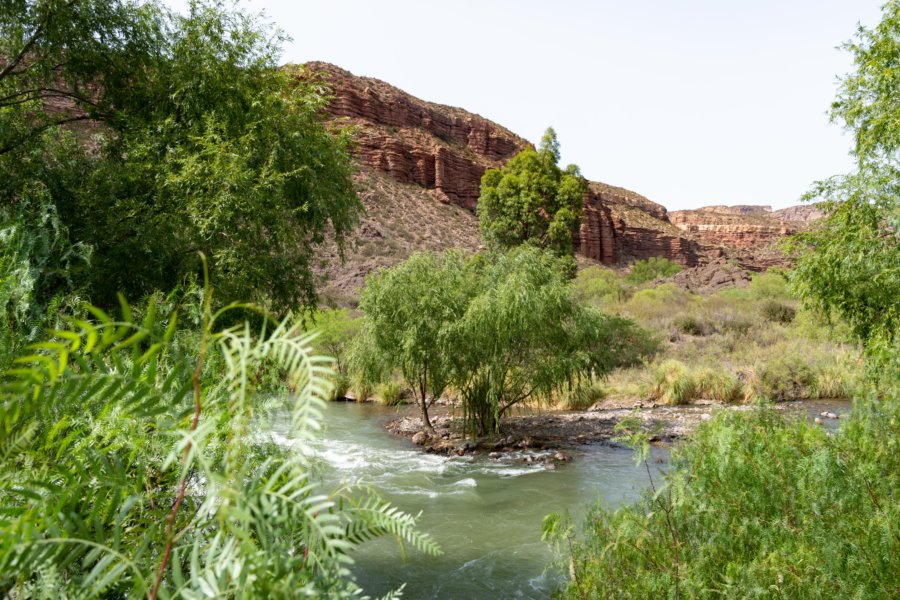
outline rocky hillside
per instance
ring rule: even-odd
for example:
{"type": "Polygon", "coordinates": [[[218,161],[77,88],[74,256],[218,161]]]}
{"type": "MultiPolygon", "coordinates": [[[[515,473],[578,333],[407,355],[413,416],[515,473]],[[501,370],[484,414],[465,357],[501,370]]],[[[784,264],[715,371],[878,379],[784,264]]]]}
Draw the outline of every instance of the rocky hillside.
{"type": "MultiPolygon", "coordinates": [[[[426,102],[377,79],[356,76],[331,64],[313,62],[294,69],[296,76],[322,82],[331,88],[333,97],[327,109],[336,125],[353,127],[355,143],[352,152],[358,167],[354,180],[367,211],[355,243],[340,262],[336,249],[327,247],[321,252],[320,268],[326,297],[351,297],[369,271],[398,262],[417,249],[459,247],[477,250],[479,237],[475,211],[482,176],[486,169],[499,167],[530,143],[504,127],[462,109],[426,102]]],[[[668,212],[664,207],[635,192],[600,182],[590,182],[576,248],[583,257],[609,265],[625,265],[636,260],[660,255],[689,267],[734,257],[743,265],[757,271],[781,260],[771,249],[772,242],[796,230],[811,214],[793,209],[773,213],[769,207],[710,207],[702,210],[668,212]]]]}
{"type": "Polygon", "coordinates": [[[740,206],[711,206],[693,210],[671,211],[668,219],[678,228],[698,241],[709,255],[718,249],[723,255],[733,259],[746,269],[758,271],[777,265],[784,265],[784,258],[777,247],[778,242],[786,236],[796,233],[823,214],[814,205],[796,206],[774,211],[768,206],[740,206]]]}

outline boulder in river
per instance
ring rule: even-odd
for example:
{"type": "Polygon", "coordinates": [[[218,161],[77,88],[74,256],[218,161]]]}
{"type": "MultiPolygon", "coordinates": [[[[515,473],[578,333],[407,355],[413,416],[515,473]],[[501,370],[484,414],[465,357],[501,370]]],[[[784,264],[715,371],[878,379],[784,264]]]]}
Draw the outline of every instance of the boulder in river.
{"type": "Polygon", "coordinates": [[[419,431],[413,435],[411,440],[413,444],[420,446],[424,445],[428,441],[428,436],[424,431],[419,431]]]}

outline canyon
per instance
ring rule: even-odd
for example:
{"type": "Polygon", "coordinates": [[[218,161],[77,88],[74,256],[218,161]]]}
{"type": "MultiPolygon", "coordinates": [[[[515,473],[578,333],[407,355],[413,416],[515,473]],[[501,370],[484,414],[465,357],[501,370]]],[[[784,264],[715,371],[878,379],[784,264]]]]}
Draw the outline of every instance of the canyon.
{"type": "MultiPolygon", "coordinates": [[[[351,294],[369,271],[398,262],[416,250],[460,247],[476,251],[480,247],[476,209],[482,176],[487,169],[497,168],[532,144],[504,127],[466,110],[421,100],[385,82],[373,78],[357,76],[329,63],[311,62],[293,69],[294,76],[326,85],[331,94],[327,109],[332,126],[351,129],[353,141],[351,152],[356,165],[355,184],[366,211],[354,244],[343,252],[333,247],[323,247],[319,269],[327,296],[351,294]]],[[[775,211],[765,206],[712,206],[694,210],[672,211],[634,191],[592,180],[588,185],[580,229],[575,238],[575,250],[581,258],[610,266],[625,266],[637,260],[660,256],[690,268],[724,260],[750,271],[759,271],[786,262],[776,244],[787,235],[797,232],[821,214],[812,206],[801,206],[775,211]]]]}

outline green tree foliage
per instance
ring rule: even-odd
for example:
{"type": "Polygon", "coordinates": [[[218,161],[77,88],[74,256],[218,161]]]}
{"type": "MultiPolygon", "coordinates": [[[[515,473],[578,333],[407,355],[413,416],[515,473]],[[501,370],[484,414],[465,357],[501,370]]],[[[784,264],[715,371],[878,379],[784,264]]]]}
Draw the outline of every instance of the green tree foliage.
{"type": "Polygon", "coordinates": [[[218,297],[223,301],[245,298],[281,311],[315,300],[310,261],[315,247],[331,230],[340,243],[355,221],[360,205],[352,189],[346,136],[334,136],[321,122],[327,96],[322,86],[295,78],[276,65],[282,37],[246,13],[214,0],[192,2],[187,17],[171,13],[160,2],[25,0],[4,4],[0,30],[0,54],[15,57],[0,70],[0,193],[5,206],[22,203],[27,190],[42,184],[74,241],[93,248],[92,266],[84,278],[93,299],[102,304],[114,303],[118,289],[133,297],[179,284],[186,275],[199,273],[198,249],[210,257],[218,297]]]}
{"type": "Polygon", "coordinates": [[[582,307],[575,299],[568,281],[569,260],[530,246],[506,253],[477,255],[465,261],[460,254],[415,254],[408,260],[369,279],[360,303],[366,319],[354,350],[356,368],[368,371],[375,380],[383,380],[397,369],[415,393],[426,430],[432,431],[427,412],[428,406],[450,386],[461,396],[467,425],[472,433],[496,433],[501,417],[517,404],[550,397],[580,379],[602,376],[614,367],[634,363],[653,350],[642,331],[629,321],[582,307]]]}
{"type": "MultiPolygon", "coordinates": [[[[651,489],[639,504],[612,511],[598,503],[585,520],[584,536],[575,536],[572,526],[556,514],[545,519],[545,535],[561,546],[571,578],[561,598],[672,598],[883,598],[894,597],[900,583],[900,508],[895,500],[900,484],[900,462],[895,454],[871,451],[885,440],[871,435],[900,435],[896,412],[876,430],[861,430],[855,424],[834,437],[802,420],[786,420],[774,410],[762,409],[750,416],[724,411],[675,451],[672,472],[664,487],[651,489]]],[[[646,453],[637,453],[643,465],[646,453]]]]}
{"type": "Polygon", "coordinates": [[[660,278],[670,277],[680,272],[683,268],[676,263],[663,257],[652,257],[645,260],[640,260],[635,263],[628,274],[625,278],[627,282],[635,284],[645,283],[660,278]]]}
{"type": "MultiPolygon", "coordinates": [[[[597,505],[586,521],[585,536],[578,540],[568,522],[553,514],[545,521],[545,534],[566,557],[571,577],[562,597],[633,597],[884,598],[897,596],[900,586],[900,385],[900,348],[898,344],[898,299],[900,295],[900,255],[898,249],[897,149],[900,138],[896,67],[900,49],[900,2],[886,3],[882,22],[873,30],[862,29],[850,45],[858,70],[844,79],[832,115],[855,134],[858,171],[817,184],[809,196],[826,199],[827,218],[794,245],[800,255],[791,281],[805,303],[844,320],[868,352],[870,383],[858,390],[851,416],[836,432],[828,433],[802,419],[788,420],[766,408],[747,415],[722,413],[673,453],[673,467],[664,488],[653,488],[640,503],[613,512],[597,505]]],[[[646,461],[645,445],[638,443],[638,459],[646,461]]]]}
{"type": "Polygon", "coordinates": [[[526,247],[503,254],[476,259],[477,292],[454,327],[455,341],[453,386],[460,392],[468,428],[474,433],[497,433],[501,419],[513,406],[534,400],[547,400],[580,379],[586,380],[606,374],[615,367],[640,361],[643,345],[634,341],[644,338],[643,332],[627,320],[609,316],[577,303],[568,280],[568,261],[549,253],[526,247]]]}
{"type": "Polygon", "coordinates": [[[434,432],[428,414],[428,408],[444,391],[450,381],[456,347],[452,346],[451,328],[462,316],[473,292],[464,258],[460,253],[450,252],[440,256],[430,253],[416,253],[402,263],[368,278],[358,306],[365,313],[365,321],[353,350],[355,368],[372,381],[384,381],[395,370],[399,371],[410,388],[420,409],[425,430],[434,432]]]}
{"type": "Polygon", "coordinates": [[[490,244],[503,248],[509,248],[526,242],[565,255],[573,254],[573,235],[580,221],[587,184],[574,164],[563,170],[558,165],[560,154],[556,133],[550,127],[544,135],[538,150],[526,149],[513,158],[500,170],[490,169],[482,177],[478,211],[483,238],[490,244]]]}
{"type": "Polygon", "coordinates": [[[362,325],[362,317],[353,315],[349,309],[337,308],[333,309],[317,309],[308,316],[310,325],[314,327],[318,333],[314,345],[317,350],[334,359],[334,370],[341,375],[347,375],[348,370],[349,350],[350,341],[357,335],[362,325]]]}
{"type": "Polygon", "coordinates": [[[57,312],[62,303],[73,301],[72,275],[87,263],[90,252],[82,244],[70,244],[67,230],[60,220],[53,205],[46,200],[46,195],[39,188],[26,190],[22,203],[15,206],[0,208],[0,314],[3,320],[0,324],[0,366],[5,366],[20,347],[42,335],[42,327],[52,324],[52,313],[57,312]]]}
{"type": "Polygon", "coordinates": [[[93,320],[77,320],[18,359],[16,367],[4,373],[0,390],[0,591],[10,597],[125,597],[170,598],[212,596],[251,598],[342,597],[355,593],[348,552],[355,544],[384,534],[393,535],[426,552],[438,552],[431,539],[416,532],[413,517],[400,512],[364,488],[353,487],[322,494],[311,475],[310,444],[322,421],[323,400],[329,389],[329,360],[311,353],[312,335],[293,335],[290,321],[254,336],[247,325],[218,331],[206,302],[198,332],[176,327],[178,314],[165,305],[150,304],[142,321],[134,321],[125,302],[119,321],[92,307],[93,320]],[[293,393],[275,397],[257,394],[258,372],[269,363],[283,369],[293,393]],[[270,434],[272,418],[286,424],[290,445],[278,444],[270,434]]]}
{"type": "Polygon", "coordinates": [[[855,39],[844,46],[853,56],[857,70],[842,79],[837,99],[832,106],[832,119],[854,135],[855,172],[816,183],[806,199],[824,201],[826,216],[813,230],[800,236],[794,248],[800,256],[792,276],[794,288],[805,302],[827,313],[834,313],[850,325],[855,336],[863,341],[878,371],[897,372],[900,368],[900,182],[900,108],[897,104],[900,87],[896,73],[900,52],[900,3],[894,0],[884,5],[882,21],[872,30],[860,28],[855,39]]]}

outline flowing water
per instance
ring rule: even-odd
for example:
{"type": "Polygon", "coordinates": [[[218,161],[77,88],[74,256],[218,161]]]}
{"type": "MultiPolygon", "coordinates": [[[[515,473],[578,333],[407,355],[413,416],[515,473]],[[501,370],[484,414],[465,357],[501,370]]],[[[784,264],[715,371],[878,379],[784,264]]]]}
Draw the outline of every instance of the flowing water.
{"type": "MultiPolygon", "coordinates": [[[[542,517],[551,512],[569,511],[579,524],[588,504],[598,499],[612,506],[635,499],[648,484],[648,473],[634,464],[631,450],[600,445],[572,454],[575,460],[550,471],[541,461],[526,465],[519,456],[497,461],[482,457],[444,457],[424,453],[405,440],[388,435],[381,424],[395,414],[395,409],[347,403],[330,403],[326,413],[326,428],[317,452],[326,464],[326,489],[342,482],[359,480],[378,489],[382,495],[404,511],[422,514],[418,524],[442,546],[443,556],[425,557],[410,548],[404,561],[395,540],[384,539],[365,544],[354,552],[354,574],[367,593],[377,597],[405,583],[404,599],[446,598],[463,599],[547,598],[560,579],[546,570],[552,555],[540,538],[542,517]]],[[[665,451],[654,450],[654,478],[664,466],[665,451]]]]}

